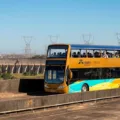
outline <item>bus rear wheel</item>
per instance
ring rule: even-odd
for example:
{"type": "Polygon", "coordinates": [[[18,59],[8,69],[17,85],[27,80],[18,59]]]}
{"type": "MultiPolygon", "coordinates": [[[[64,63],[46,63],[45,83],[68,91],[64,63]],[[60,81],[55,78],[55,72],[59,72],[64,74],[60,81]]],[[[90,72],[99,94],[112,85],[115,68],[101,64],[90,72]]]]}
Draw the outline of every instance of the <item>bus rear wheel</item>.
{"type": "Polygon", "coordinates": [[[85,92],[89,91],[89,88],[87,84],[85,84],[82,86],[82,90],[80,91],[85,92]]]}

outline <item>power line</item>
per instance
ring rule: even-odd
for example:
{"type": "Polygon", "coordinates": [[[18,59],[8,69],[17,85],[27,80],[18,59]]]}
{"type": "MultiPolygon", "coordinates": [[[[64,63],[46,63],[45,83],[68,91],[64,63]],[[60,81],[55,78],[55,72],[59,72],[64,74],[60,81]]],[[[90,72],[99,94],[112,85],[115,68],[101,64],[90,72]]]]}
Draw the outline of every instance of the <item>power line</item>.
{"type": "Polygon", "coordinates": [[[118,45],[120,45],[120,33],[116,33],[117,37],[118,45]]]}
{"type": "Polygon", "coordinates": [[[58,42],[58,37],[59,39],[58,35],[54,36],[53,35],[49,35],[50,42],[53,44],[59,43],[58,42]]]}
{"type": "Polygon", "coordinates": [[[25,52],[26,57],[31,57],[31,43],[33,39],[33,36],[23,36],[23,39],[25,43],[25,50],[24,48],[25,52]]]}
{"type": "Polygon", "coordinates": [[[84,43],[84,44],[89,45],[94,44],[93,39],[94,41],[94,37],[90,34],[83,34],[82,36],[84,43]],[[92,40],[92,41],[91,42],[91,40],[92,40]]]}

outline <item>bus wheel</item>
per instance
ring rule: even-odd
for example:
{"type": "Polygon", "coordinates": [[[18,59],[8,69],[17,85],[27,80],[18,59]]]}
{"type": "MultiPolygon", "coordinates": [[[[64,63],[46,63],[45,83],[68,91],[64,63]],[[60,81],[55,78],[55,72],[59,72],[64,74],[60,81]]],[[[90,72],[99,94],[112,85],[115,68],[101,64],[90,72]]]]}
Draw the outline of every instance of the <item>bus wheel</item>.
{"type": "Polygon", "coordinates": [[[82,86],[82,90],[80,91],[84,92],[89,91],[89,88],[87,84],[85,84],[82,86]]]}

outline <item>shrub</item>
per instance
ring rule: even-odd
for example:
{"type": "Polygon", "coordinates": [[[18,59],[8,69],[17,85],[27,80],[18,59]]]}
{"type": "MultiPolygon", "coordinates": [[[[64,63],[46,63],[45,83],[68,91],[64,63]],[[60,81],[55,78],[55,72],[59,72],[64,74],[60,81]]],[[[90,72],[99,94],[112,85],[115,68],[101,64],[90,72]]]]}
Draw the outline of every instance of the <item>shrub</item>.
{"type": "Polygon", "coordinates": [[[1,78],[6,79],[4,80],[9,79],[13,79],[14,77],[9,73],[3,73],[2,75],[1,73],[1,78]]]}
{"type": "Polygon", "coordinates": [[[30,75],[30,73],[28,72],[24,72],[23,75],[26,76],[30,75]]]}
{"type": "Polygon", "coordinates": [[[29,71],[31,72],[24,72],[23,75],[26,76],[33,76],[38,74],[33,71],[29,71]]]}

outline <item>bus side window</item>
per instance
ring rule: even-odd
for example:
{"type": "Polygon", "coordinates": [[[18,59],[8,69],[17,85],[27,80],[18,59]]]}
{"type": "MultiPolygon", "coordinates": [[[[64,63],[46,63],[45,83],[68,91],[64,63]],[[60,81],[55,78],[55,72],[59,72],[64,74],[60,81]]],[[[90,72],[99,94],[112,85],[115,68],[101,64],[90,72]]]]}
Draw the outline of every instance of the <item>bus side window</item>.
{"type": "Polygon", "coordinates": [[[71,53],[73,55],[70,55],[74,58],[82,57],[80,55],[80,50],[72,50],[71,53]]]}
{"type": "Polygon", "coordinates": [[[103,68],[102,71],[102,77],[103,79],[112,78],[120,78],[120,68],[103,68]]]}
{"type": "Polygon", "coordinates": [[[89,68],[91,69],[87,68],[83,68],[85,69],[72,70],[73,76],[72,80],[70,81],[83,80],[87,80],[102,79],[107,79],[110,78],[108,79],[113,78],[120,78],[120,68],[89,68]]]}
{"type": "Polygon", "coordinates": [[[48,79],[51,80],[52,78],[52,70],[48,70],[48,79]]]}
{"type": "Polygon", "coordinates": [[[56,70],[53,70],[53,79],[54,79],[58,78],[56,76],[56,70]]]}
{"type": "Polygon", "coordinates": [[[101,77],[101,76],[100,72],[101,74],[100,70],[102,69],[94,68],[92,69],[88,69],[85,71],[84,72],[84,78],[93,79],[100,79],[101,77]]]}

